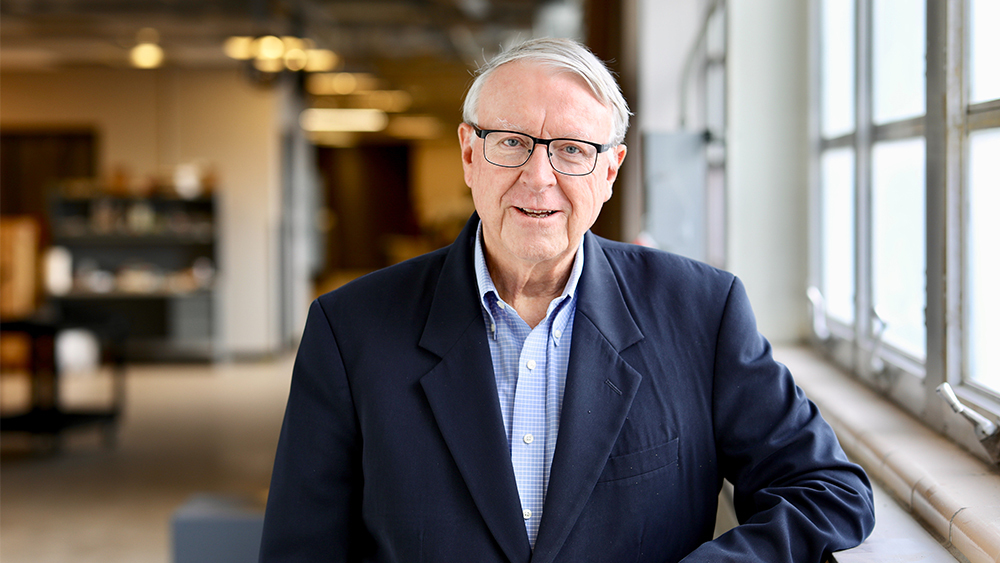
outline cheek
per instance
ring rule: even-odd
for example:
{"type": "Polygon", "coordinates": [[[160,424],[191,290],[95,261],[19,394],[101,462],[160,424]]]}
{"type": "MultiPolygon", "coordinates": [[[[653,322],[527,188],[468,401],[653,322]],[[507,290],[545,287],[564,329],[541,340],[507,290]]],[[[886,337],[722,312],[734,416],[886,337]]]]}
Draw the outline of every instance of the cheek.
{"type": "Polygon", "coordinates": [[[604,183],[600,183],[590,187],[588,202],[591,208],[591,214],[596,217],[605,202],[609,201],[611,194],[611,189],[610,185],[604,183]]]}
{"type": "Polygon", "coordinates": [[[471,191],[474,206],[482,219],[489,219],[497,216],[501,207],[501,195],[496,187],[486,181],[483,177],[473,174],[473,181],[471,191]]]}

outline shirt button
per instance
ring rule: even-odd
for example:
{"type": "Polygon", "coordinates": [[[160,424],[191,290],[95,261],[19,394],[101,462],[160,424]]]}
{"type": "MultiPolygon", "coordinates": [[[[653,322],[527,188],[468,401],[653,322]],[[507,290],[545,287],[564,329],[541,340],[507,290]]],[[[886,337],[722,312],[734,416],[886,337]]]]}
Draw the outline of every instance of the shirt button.
{"type": "Polygon", "coordinates": [[[498,307],[502,310],[504,310],[506,306],[503,301],[498,301],[497,303],[498,307]]]}
{"type": "Polygon", "coordinates": [[[560,338],[562,333],[559,329],[553,331],[553,334],[555,338],[560,338]]]}
{"type": "Polygon", "coordinates": [[[533,435],[529,433],[529,434],[524,435],[523,439],[524,443],[529,444],[533,443],[533,435]]]}
{"type": "Polygon", "coordinates": [[[530,509],[524,509],[523,512],[523,516],[524,520],[527,520],[531,518],[532,514],[532,513],[530,509]]]}
{"type": "Polygon", "coordinates": [[[535,369],[536,363],[534,360],[527,360],[526,365],[527,369],[531,370],[535,369]]]}

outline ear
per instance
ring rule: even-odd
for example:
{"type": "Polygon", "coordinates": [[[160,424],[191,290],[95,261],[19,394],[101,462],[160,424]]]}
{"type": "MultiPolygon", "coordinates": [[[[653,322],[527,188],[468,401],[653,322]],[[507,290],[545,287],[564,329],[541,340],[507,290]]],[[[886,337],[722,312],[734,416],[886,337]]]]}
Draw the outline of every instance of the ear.
{"type": "Polygon", "coordinates": [[[471,186],[472,170],[472,166],[474,154],[473,147],[474,141],[476,137],[473,129],[468,123],[461,123],[458,127],[457,131],[461,148],[461,155],[465,181],[467,186],[471,186]]]}
{"type": "Polygon", "coordinates": [[[620,168],[625,158],[627,152],[627,148],[625,144],[620,144],[610,150],[608,155],[609,161],[607,172],[608,191],[606,200],[611,198],[613,184],[617,177],[620,168]]]}

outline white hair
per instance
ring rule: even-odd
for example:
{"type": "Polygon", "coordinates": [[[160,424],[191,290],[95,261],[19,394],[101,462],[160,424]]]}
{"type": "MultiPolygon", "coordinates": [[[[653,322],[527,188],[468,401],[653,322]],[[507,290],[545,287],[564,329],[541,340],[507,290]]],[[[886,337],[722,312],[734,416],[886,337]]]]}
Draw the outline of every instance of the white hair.
{"type": "Polygon", "coordinates": [[[614,127],[612,143],[619,144],[623,142],[629,123],[630,111],[618,84],[604,63],[593,54],[587,47],[571,39],[541,38],[525,41],[501,52],[476,71],[476,76],[466,96],[463,106],[463,119],[468,123],[478,125],[478,107],[483,85],[496,69],[506,64],[517,61],[528,61],[552,67],[578,75],[584,80],[595,97],[604,105],[611,109],[614,127]]]}

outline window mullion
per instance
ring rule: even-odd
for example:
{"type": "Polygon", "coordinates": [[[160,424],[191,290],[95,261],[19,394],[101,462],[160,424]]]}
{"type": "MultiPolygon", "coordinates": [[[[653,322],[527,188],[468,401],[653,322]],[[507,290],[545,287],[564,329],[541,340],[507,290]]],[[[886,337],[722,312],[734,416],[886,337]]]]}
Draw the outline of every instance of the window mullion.
{"type": "Polygon", "coordinates": [[[872,28],[871,21],[872,9],[870,0],[856,0],[856,41],[855,70],[856,74],[855,149],[856,222],[855,251],[855,319],[854,372],[865,378],[871,378],[873,374],[871,356],[874,345],[872,335],[872,234],[871,191],[872,107],[872,28]]]}
{"type": "MultiPolygon", "coordinates": [[[[808,184],[809,188],[808,211],[808,286],[825,289],[822,283],[823,278],[822,195],[820,176],[820,160],[824,146],[824,140],[822,134],[821,87],[822,81],[821,50],[821,21],[823,9],[822,0],[810,0],[808,18],[809,32],[809,74],[808,105],[809,109],[807,121],[808,135],[810,146],[808,157],[808,184]]],[[[826,312],[810,308],[811,316],[823,315],[825,320],[826,312]]],[[[811,336],[824,336],[813,333],[811,336]]]]}
{"type": "Polygon", "coordinates": [[[964,0],[927,1],[927,106],[926,131],[927,163],[926,207],[927,217],[926,244],[927,276],[927,354],[924,415],[931,426],[941,429],[945,424],[945,404],[935,396],[935,388],[944,381],[958,382],[963,357],[961,340],[962,234],[962,161],[965,109],[962,73],[964,53],[962,31],[964,0]]]}

